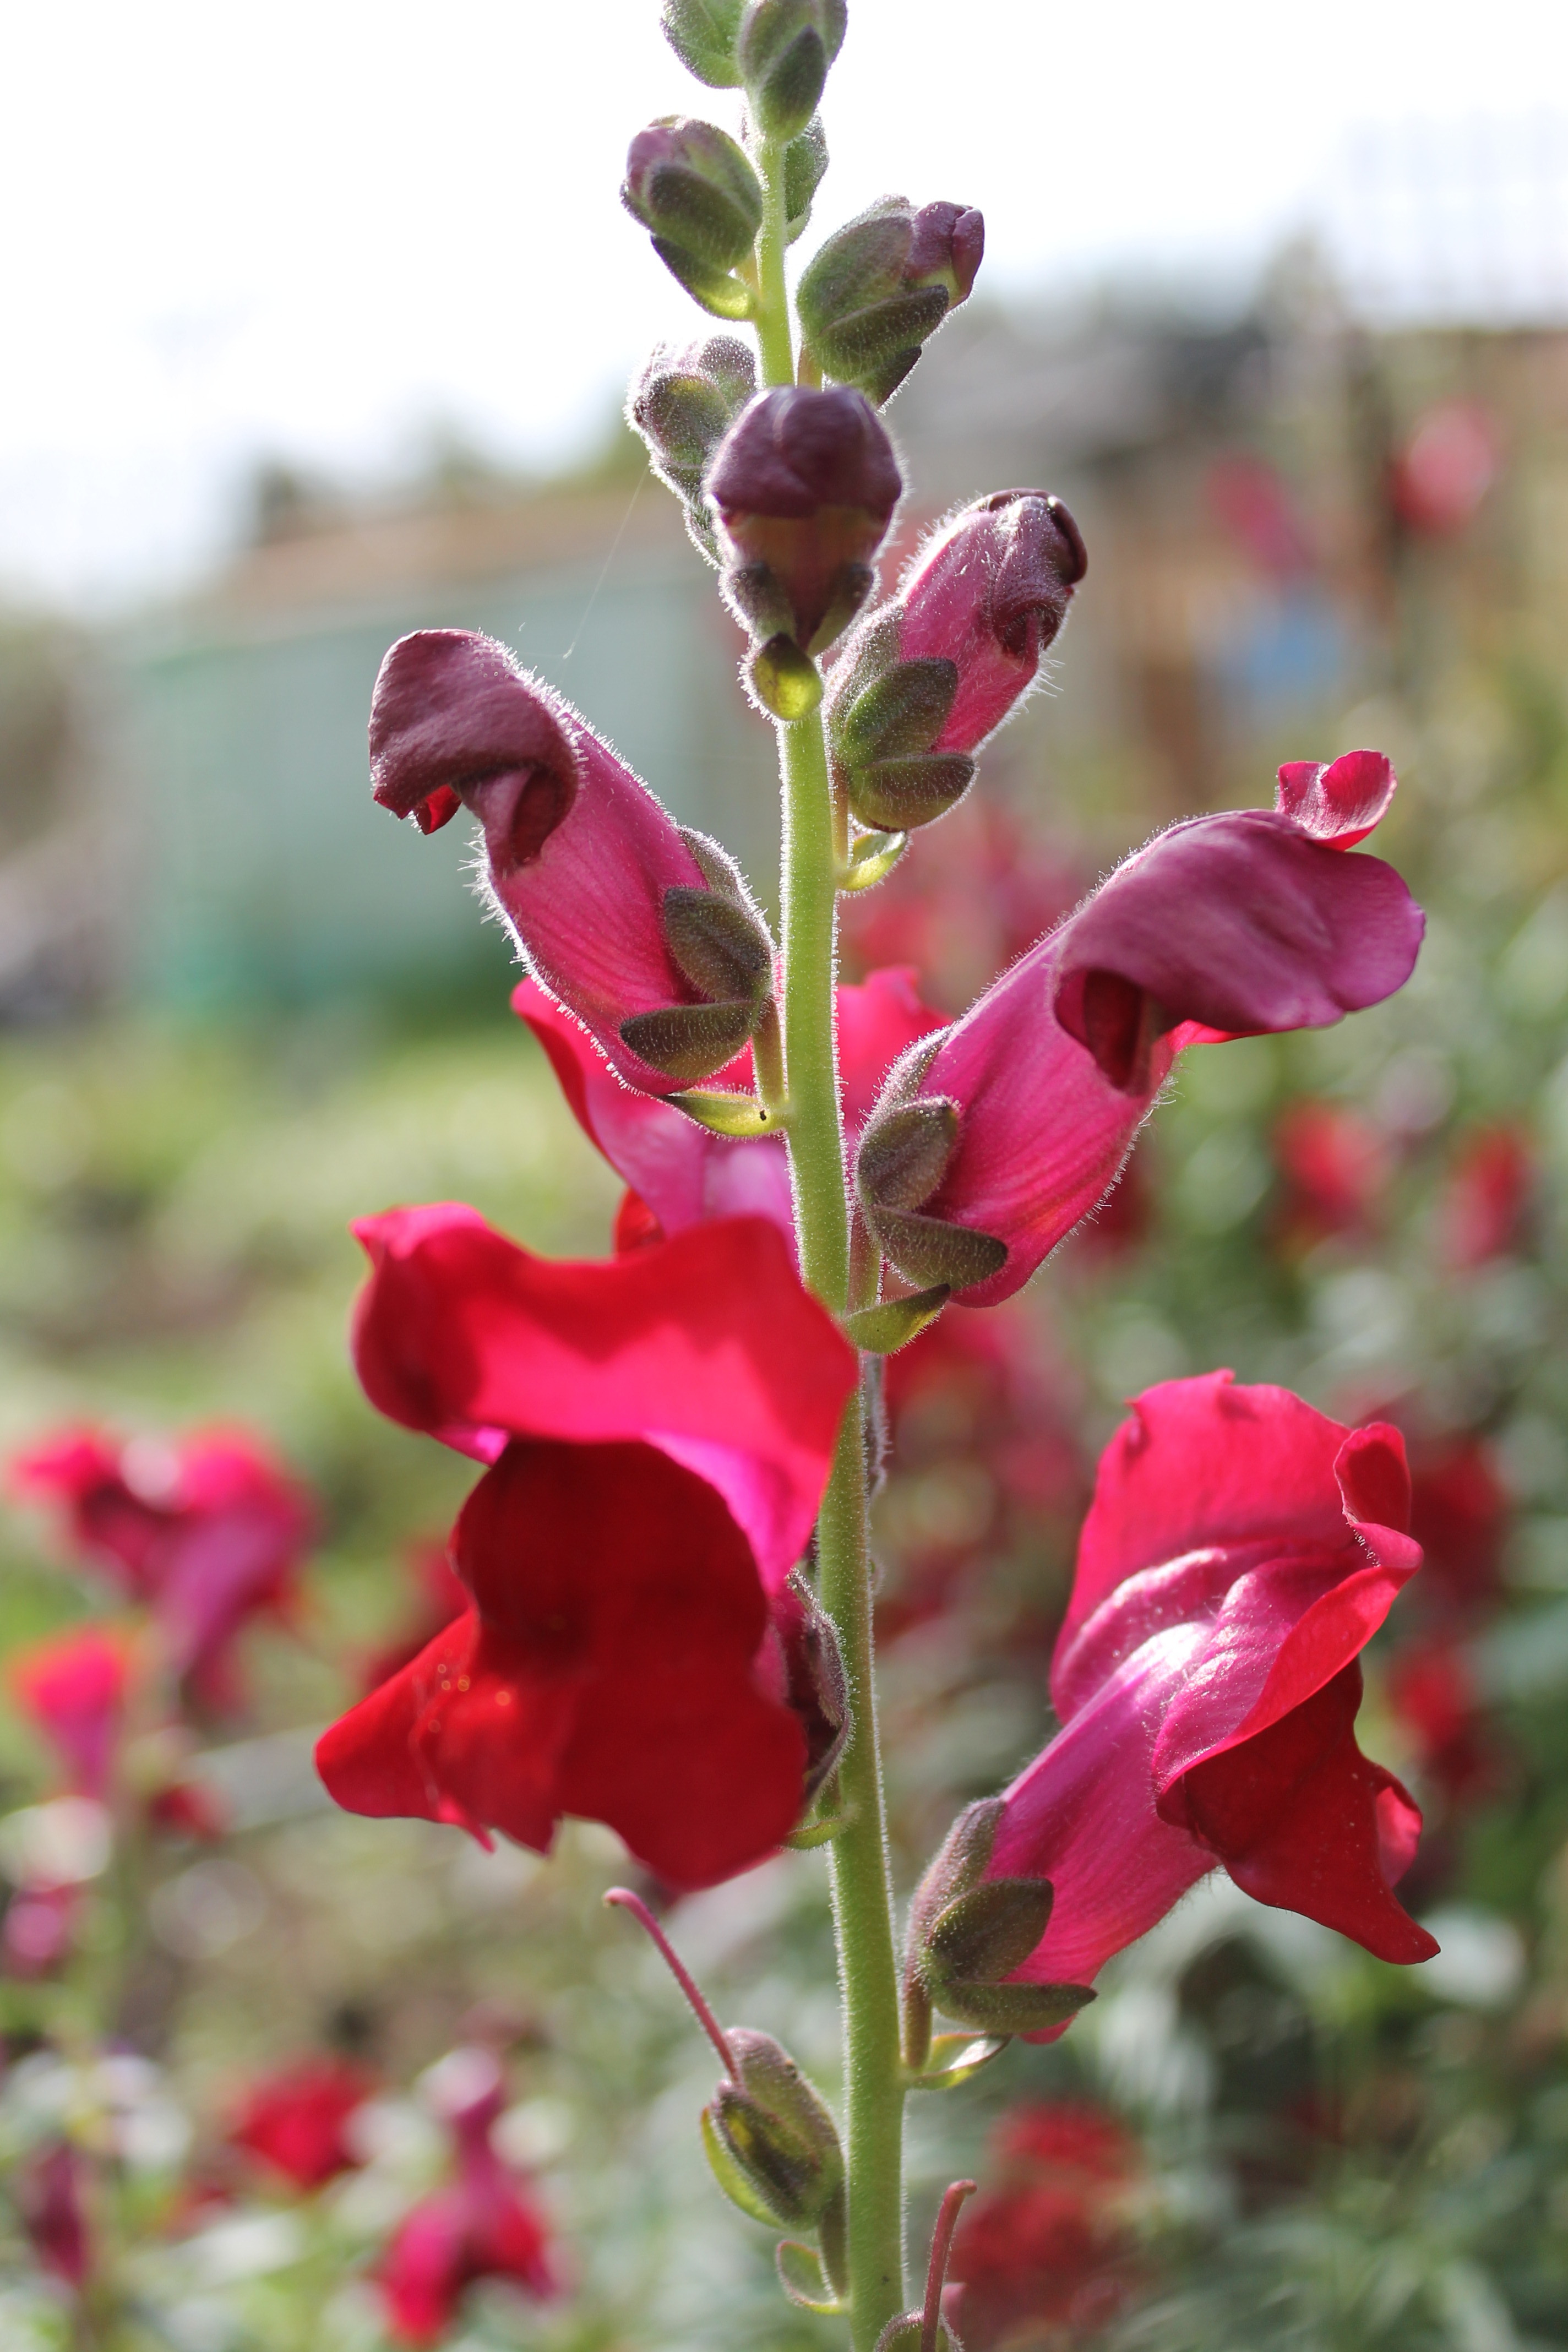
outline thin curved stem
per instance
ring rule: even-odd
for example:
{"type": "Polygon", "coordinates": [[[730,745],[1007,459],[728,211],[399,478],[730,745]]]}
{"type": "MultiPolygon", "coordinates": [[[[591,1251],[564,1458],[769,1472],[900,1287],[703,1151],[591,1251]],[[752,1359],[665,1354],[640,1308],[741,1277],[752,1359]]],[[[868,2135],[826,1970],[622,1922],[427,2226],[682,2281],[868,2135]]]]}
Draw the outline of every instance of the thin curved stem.
{"type": "Polygon", "coordinates": [[[938,2352],[942,2314],[942,2298],[952,2239],[963,2203],[978,2187],[973,2179],[952,2182],[943,2196],[933,2230],[921,2319],[920,2352],[938,2352]]]}
{"type": "Polygon", "coordinates": [[[738,2080],[734,2058],[729,2042],[707,2000],[642,1898],[630,1889],[616,1885],[603,1896],[606,1906],[626,1908],[634,1916],[651,1939],[684,1994],[698,2021],[716,2050],[729,2079],[738,2080]]]}

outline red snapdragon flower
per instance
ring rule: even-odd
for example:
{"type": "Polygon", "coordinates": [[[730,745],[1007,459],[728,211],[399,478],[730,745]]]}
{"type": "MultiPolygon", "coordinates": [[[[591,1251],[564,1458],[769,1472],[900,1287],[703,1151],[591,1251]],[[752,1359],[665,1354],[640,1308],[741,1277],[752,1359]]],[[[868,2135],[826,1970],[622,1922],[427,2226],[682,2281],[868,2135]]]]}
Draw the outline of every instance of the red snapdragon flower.
{"type": "Polygon", "coordinates": [[[813,1526],[858,1360],[827,1315],[803,1291],[779,1233],[760,1219],[726,1219],[607,1264],[547,1264],[506,1241],[468,1209],[453,1206],[391,1212],[357,1228],[374,1268],[356,1318],[355,1359],[371,1400],[394,1417],[490,1463],[454,1529],[451,1558],[471,1603],[408,1664],[322,1737],[317,1761],[330,1792],[351,1811],[447,1820],[546,1850],[564,1811],[608,1822],[647,1864],[674,1885],[709,1885],[762,1858],[791,1828],[801,1807],[806,1735],[772,1672],[771,1612],[813,1526]]]}
{"type": "Polygon", "coordinates": [[[485,2278],[506,2280],[539,2299],[557,2293],[545,2223],[528,2195],[522,2177],[495,2152],[489,2136],[505,2097],[498,2068],[488,2051],[455,2052],[443,2066],[454,2069],[452,2096],[444,2104],[454,2143],[453,2176],[448,2185],[418,2202],[400,2222],[376,2269],[395,2342],[418,2347],[437,2344],[456,2319],[467,2287],[485,2278]]]}
{"type": "Polygon", "coordinates": [[[47,1498],[62,1508],[70,1544],[85,1562],[105,1574],[122,1594],[149,1607],[160,1629],[170,1667],[210,1698],[225,1694],[230,1644],[252,1617],[288,1609],[299,1565],[310,1539],[313,1515],[304,1491],[258,1441],[247,1433],[226,1430],[196,1431],[167,1446],[141,1439],[125,1444],[92,1429],[69,1427],[16,1458],[11,1474],[21,1493],[47,1498]]]}
{"type": "Polygon", "coordinates": [[[366,1659],[363,1675],[363,1690],[372,1691],[412,1662],[439,1633],[468,1607],[469,1594],[452,1567],[445,1538],[422,1538],[408,1546],[407,1562],[414,1589],[413,1604],[401,1629],[366,1659]]]}
{"type": "Polygon", "coordinates": [[[1187,1888],[1219,1864],[1255,1899],[1321,1920],[1391,1961],[1415,1962],[1437,1948],[1391,1892],[1415,1851],[1421,1815],[1393,1775],[1361,1756],[1352,1728],[1361,1696],[1360,1652],[1421,1559],[1408,1534],[1409,1486],[1400,1433],[1386,1424],[1348,1431],[1279,1388],[1235,1386],[1226,1371],[1151,1388],[1107,1449],[1080,1543],[1073,1595],[1053,1660],[1050,1694],[1063,1728],[1007,1791],[987,1874],[1048,1877],[1056,1900],[1046,1933],[1018,1979],[1087,1983],[1110,1956],[1152,1927],[1187,1888]]]}
{"type": "MultiPolygon", "coordinates": [[[[617,1216],[617,1250],[675,1234],[696,1223],[724,1216],[758,1215],[768,1218],[794,1243],[794,1211],[787,1159],[783,1139],[727,1139],[701,1128],[668,1105],[620,1085],[585,1033],[531,980],[513,992],[512,1006],[542,1045],[578,1124],[631,1190],[617,1216]]],[[[911,1043],[942,1025],[942,1016],[921,1002],[912,968],[872,971],[862,985],[841,984],[837,993],[841,1094],[847,1128],[852,1139],[863,1127],[889,1067],[911,1043]]],[[[751,1047],[715,1080],[719,1086],[749,1092],[753,1085],[751,1047]]]]}
{"type": "Polygon", "coordinates": [[[655,796],[558,695],[519,666],[500,643],[468,630],[423,630],[401,638],[384,656],[373,696],[369,736],[374,797],[381,805],[432,832],[467,805],[482,828],[491,898],[541,983],[589,1030],[623,1080],[657,1096],[671,1092],[728,1062],[754,1029],[765,1001],[771,948],[736,869],[719,845],[677,825],[655,796]],[[670,909],[706,900],[716,880],[752,963],[739,975],[728,951],[690,962],[689,932],[670,929],[670,909]],[[734,976],[735,1002],[722,998],[722,973],[734,976]]]}
{"type": "Polygon", "coordinates": [[[1445,1262],[1457,1272],[1470,1272],[1519,1248],[1523,1239],[1537,1174],[1534,1152],[1518,1125],[1502,1122],[1475,1130],[1462,1145],[1448,1173],[1437,1208],[1439,1244],[1445,1262]]]}
{"type": "Polygon", "coordinates": [[[966,2211],[955,2242],[950,2273],[963,2285],[957,2312],[964,2344],[978,2352],[1015,2340],[1019,2329],[1099,2327],[1125,2300],[1132,2281],[1129,2233],[1115,2204],[1140,2170],[1137,2145],[1112,2117],[1080,2101],[1037,2101],[1008,2110],[992,2137],[995,2179],[966,2211]]]}
{"type": "Polygon", "coordinates": [[[1274,1223],[1276,1236],[1288,1251],[1307,1250],[1328,1239],[1340,1236],[1363,1238],[1373,1233],[1391,1171],[1387,1144],[1375,1128],[1347,1106],[1314,1099],[1291,1102],[1276,1123],[1273,1138],[1274,1154],[1285,1184],[1274,1223]]]}
{"type": "Polygon", "coordinates": [[[952,1281],[977,1306],[1010,1296],[1110,1187],[1180,1049],[1188,1045],[1330,1024],[1393,992],[1410,975],[1424,921],[1398,874],[1377,859],[1337,855],[1363,839],[1388,807],[1395,779],[1381,754],[1352,751],[1325,768],[1300,763],[1280,769],[1277,808],[1202,817],[1173,826],[1131,857],[1067,921],[1004,974],[935,1045],[923,1040],[896,1067],[861,1143],[857,1179],[866,1213],[887,1255],[911,1282],[952,1281]]]}
{"type": "Polygon", "coordinates": [[[26,2158],[16,2169],[12,2192],[34,2256],[44,2272],[79,2291],[87,2285],[93,2273],[94,2257],[83,2192],[84,2158],[70,2142],[61,2139],[26,2158]]]}
{"type": "Polygon", "coordinates": [[[345,2137],[349,2118],[375,2091],[374,2080],[362,2068],[337,2057],[315,2055],[262,2079],[252,2086],[228,2138],[308,2194],[363,2160],[345,2137]]]}

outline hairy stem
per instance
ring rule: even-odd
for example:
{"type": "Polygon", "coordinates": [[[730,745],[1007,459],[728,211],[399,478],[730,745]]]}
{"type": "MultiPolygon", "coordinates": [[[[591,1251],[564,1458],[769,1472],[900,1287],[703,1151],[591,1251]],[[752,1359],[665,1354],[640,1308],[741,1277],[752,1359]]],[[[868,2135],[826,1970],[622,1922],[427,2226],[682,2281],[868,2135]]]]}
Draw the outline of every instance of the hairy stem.
{"type": "MultiPolygon", "coordinates": [[[[845,2026],[848,2289],[854,2352],[871,2352],[886,2324],[904,2308],[900,2019],[891,1889],[876,1706],[863,1404],[858,1393],[846,1414],[817,1529],[821,1601],[837,1630],[849,1686],[853,1729],[838,1777],[847,1824],[829,1849],[845,2026]]],[[[788,1140],[802,1271],[807,1286],[837,1314],[850,1303],[850,1228],[837,1080],[836,1014],[837,825],[821,715],[778,727],[784,799],[783,912],[784,1040],[790,1119],[788,1140]]],[[[766,211],[759,250],[757,327],[765,380],[774,385],[794,382],[794,361],[784,262],[783,157],[776,145],[761,152],[766,211]]]]}

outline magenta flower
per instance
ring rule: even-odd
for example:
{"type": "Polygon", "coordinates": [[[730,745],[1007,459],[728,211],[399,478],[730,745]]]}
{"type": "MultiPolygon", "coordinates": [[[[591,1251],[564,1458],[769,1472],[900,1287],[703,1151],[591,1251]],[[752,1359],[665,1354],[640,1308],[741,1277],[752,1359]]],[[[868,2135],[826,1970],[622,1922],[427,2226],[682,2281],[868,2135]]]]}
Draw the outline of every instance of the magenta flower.
{"type": "Polygon", "coordinates": [[[314,1517],[307,1494],[255,1437],[244,1431],[195,1431],[168,1445],[143,1439],[125,1444],[89,1428],[67,1428],[28,1450],[12,1463],[12,1477],[22,1494],[47,1498],[63,1509],[71,1547],[126,1596],[149,1607],[163,1634],[169,1666],[213,1703],[231,1696],[229,1653],[237,1635],[257,1614],[287,1612],[314,1517]]]}
{"type": "Polygon", "coordinates": [[[8,1662],[7,1679],[20,1708],[52,1744],[63,1767],[66,1790],[101,1803],[109,1790],[121,1734],[131,1669],[126,1635],[89,1624],[32,1647],[8,1662]]]}
{"type": "MultiPolygon", "coordinates": [[[[631,1190],[617,1219],[617,1249],[641,1245],[715,1218],[756,1214],[769,1219],[795,1244],[794,1213],[787,1159],[782,1139],[732,1139],[709,1132],[669,1106],[621,1087],[580,1026],[564,1015],[536,983],[524,981],[513,992],[512,1006],[542,1043],[578,1124],[631,1190]]],[[[869,1116],[889,1068],[911,1043],[942,1025],[942,1017],[920,1002],[912,966],[873,971],[862,985],[842,984],[837,991],[841,1087],[847,1129],[853,1140],[869,1116]]],[[[750,1049],[718,1077],[723,1087],[750,1092],[752,1075],[750,1049]]]]}
{"type": "Polygon", "coordinates": [[[421,2348],[439,2343],[456,2320],[467,2288],[483,2279],[503,2279],[540,2300],[557,2292],[546,2225],[527,2191],[525,2180],[492,2148],[490,2136],[504,2102],[500,2070],[488,2050],[454,2051],[436,2071],[435,2100],[449,2127],[453,2143],[451,2179],[418,2203],[400,2221],[375,2271],[386,2305],[394,2342],[421,2348]]]}
{"type": "Polygon", "coordinates": [[[914,1047],[894,1071],[860,1146],[857,1181],[868,1221],[887,1256],[911,1282],[951,1282],[978,1306],[1010,1296],[1111,1186],[1178,1051],[1188,1045],[1326,1024],[1388,996],[1410,975],[1425,921],[1397,873],[1376,858],[1338,855],[1375,824],[1394,787],[1382,755],[1356,752],[1327,767],[1282,770],[1277,810],[1228,813],[1177,824],[1125,861],[1075,914],[1013,966],[940,1039],[914,1047]]]}
{"type": "Polygon", "coordinates": [[[1074,520],[1060,500],[1029,489],[995,493],[965,509],[924,543],[894,598],[861,621],[834,666],[826,707],[835,765],[857,816],[867,824],[900,829],[941,815],[961,795],[974,773],[974,755],[1035,683],[1042,658],[1063,625],[1074,589],[1086,574],[1087,556],[1074,520]]]}
{"type": "Polygon", "coordinates": [[[870,593],[875,579],[870,563],[888,530],[903,485],[891,444],[873,407],[855,390],[787,387],[763,392],[742,412],[719,447],[705,486],[717,516],[725,557],[724,593],[742,625],[763,641],[782,635],[813,656],[832,642],[870,593]]]}
{"type": "Polygon", "coordinates": [[[434,831],[467,804],[483,829],[489,893],[542,985],[587,1028],[626,1084],[665,1095],[720,1069],[752,1036],[770,998],[773,949],[728,855],[703,836],[677,826],[654,796],[557,695],[519,668],[502,646],[473,632],[431,629],[403,637],[385,656],[374,688],[369,730],[374,795],[382,805],[434,831]]]}
{"type": "Polygon", "coordinates": [[[1106,1452],[1080,1541],[1073,1593],[1053,1659],[1050,1693],[1063,1728],[1005,1793],[985,1876],[1048,1878],[1056,1896],[1043,1939],[1011,1980],[1088,1984],[1107,1958],[1154,1926],[1187,1888],[1218,1865],[1258,1902],[1303,1913],[1394,1962],[1418,1962],[1437,1949],[1391,1892],[1415,1851],[1421,1815],[1394,1776],[1360,1754],[1352,1729],[1361,1697],[1359,1654],[1422,1558],[1407,1533],[1410,1486],[1399,1432],[1384,1424],[1348,1431],[1279,1388],[1235,1386],[1224,1370],[1146,1391],[1106,1452]]]}

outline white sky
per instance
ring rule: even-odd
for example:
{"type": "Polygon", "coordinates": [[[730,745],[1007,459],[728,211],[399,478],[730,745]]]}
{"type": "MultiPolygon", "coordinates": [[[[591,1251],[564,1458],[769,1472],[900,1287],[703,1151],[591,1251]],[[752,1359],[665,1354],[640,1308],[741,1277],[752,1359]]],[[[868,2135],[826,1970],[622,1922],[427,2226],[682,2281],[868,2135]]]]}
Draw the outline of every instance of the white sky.
{"type": "MultiPolygon", "coordinates": [[[[628,370],[650,341],[701,323],[616,200],[627,137],[654,114],[684,109],[733,124],[733,98],[690,83],[658,35],[656,0],[80,0],[9,12],[0,169],[10,348],[0,366],[0,582],[20,592],[101,600],[175,581],[221,544],[247,464],[263,452],[369,478],[399,465],[444,423],[514,459],[550,464],[595,439],[628,370]]],[[[889,187],[982,205],[993,288],[1050,289],[1109,269],[1237,275],[1322,203],[1348,134],[1407,120],[1513,121],[1568,101],[1568,0],[850,0],[850,32],[824,108],[835,162],[805,243],[889,187]]]]}

